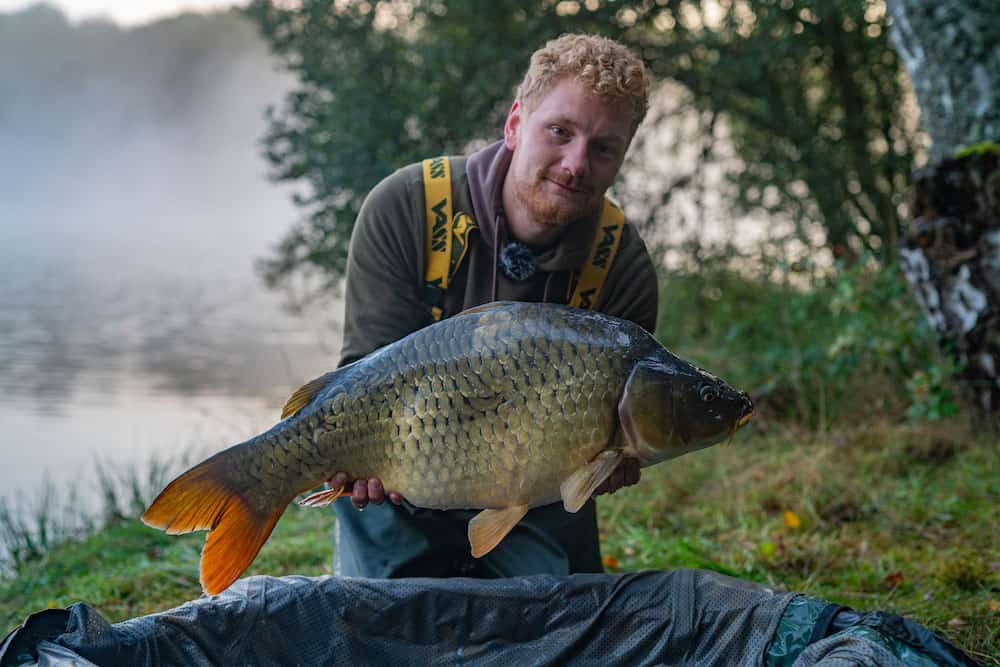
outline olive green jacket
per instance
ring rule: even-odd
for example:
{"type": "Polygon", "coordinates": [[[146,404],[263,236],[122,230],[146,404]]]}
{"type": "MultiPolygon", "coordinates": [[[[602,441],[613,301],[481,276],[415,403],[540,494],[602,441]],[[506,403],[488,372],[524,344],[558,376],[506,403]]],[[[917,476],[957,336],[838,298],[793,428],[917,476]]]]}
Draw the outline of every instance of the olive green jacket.
{"type": "MultiPolygon", "coordinates": [[[[338,518],[335,531],[334,572],[339,575],[383,578],[468,576],[501,577],[602,571],[595,503],[589,500],[579,512],[570,515],[558,503],[532,509],[493,551],[478,560],[470,556],[466,527],[475,511],[437,511],[385,503],[357,513],[345,497],[333,504],[338,518]]],[[[347,271],[345,329],[341,364],[346,364],[433,322],[429,303],[424,298],[426,222],[421,164],[399,169],[373,189],[362,207],[351,241],[347,271]]],[[[471,233],[467,254],[455,273],[443,300],[444,317],[493,300],[567,302],[572,272],[586,263],[598,225],[598,219],[573,224],[555,245],[536,256],[537,273],[523,282],[514,282],[496,270],[496,249],[506,242],[499,198],[511,154],[500,142],[466,158],[452,158],[453,211],[471,214],[479,229],[471,233]]],[[[597,310],[633,320],[651,332],[656,323],[657,285],[652,262],[640,237],[626,224],[618,251],[596,303],[597,310]]]]}
{"type": "MultiPolygon", "coordinates": [[[[346,283],[344,335],[341,366],[434,322],[424,295],[425,247],[425,203],[421,164],[417,163],[400,169],[375,186],[363,204],[350,243],[346,283]]],[[[468,251],[444,297],[444,318],[493,300],[494,266],[494,242],[504,243],[503,220],[498,226],[499,195],[511,153],[500,141],[466,158],[452,158],[454,213],[467,212],[479,226],[471,233],[468,251]]],[[[618,253],[595,305],[598,311],[634,321],[652,333],[655,327],[657,311],[657,282],[652,260],[639,234],[626,223],[618,253]]],[[[572,224],[555,245],[536,256],[537,273],[526,281],[514,282],[501,272],[496,273],[496,300],[568,302],[572,271],[581,267],[588,257],[599,224],[596,218],[572,224]]]]}

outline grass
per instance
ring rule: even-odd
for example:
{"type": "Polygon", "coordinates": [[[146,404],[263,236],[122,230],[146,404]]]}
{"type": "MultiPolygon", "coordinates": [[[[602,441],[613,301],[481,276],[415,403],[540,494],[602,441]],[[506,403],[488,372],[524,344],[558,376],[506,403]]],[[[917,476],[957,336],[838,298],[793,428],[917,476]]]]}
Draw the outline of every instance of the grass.
{"type": "Polygon", "coordinates": [[[733,447],[717,447],[645,472],[643,484],[601,505],[604,554],[616,569],[700,567],[766,583],[860,609],[881,609],[909,616],[951,640],[988,664],[1000,665],[1000,551],[994,514],[1000,503],[1000,448],[995,437],[966,438],[964,427],[900,427],[868,423],[856,428],[823,435],[785,432],[744,437],[733,447]]]}
{"type": "MultiPolygon", "coordinates": [[[[1000,505],[1000,446],[994,436],[971,437],[961,424],[906,426],[874,422],[821,434],[764,423],[738,437],[733,446],[718,446],[644,472],[642,484],[600,500],[603,547],[609,571],[692,567],[712,569],[863,609],[882,609],[907,615],[958,644],[987,665],[1000,665],[1000,567],[995,512],[1000,505]]],[[[0,580],[0,631],[14,627],[31,611],[86,601],[112,621],[168,609],[200,595],[196,572],[203,535],[167,536],[132,519],[119,519],[84,540],[66,542],[19,566],[18,577],[0,580]]],[[[291,507],[247,574],[330,574],[331,512],[291,507]]]]}
{"type": "MultiPolygon", "coordinates": [[[[120,519],[84,540],[61,543],[40,558],[22,566],[17,577],[0,581],[0,633],[22,622],[29,613],[42,609],[65,607],[76,602],[87,602],[113,622],[168,609],[201,596],[198,568],[205,533],[171,536],[149,528],[136,519],[120,519]]],[[[332,513],[291,506],[246,574],[330,574],[332,513]]]]}

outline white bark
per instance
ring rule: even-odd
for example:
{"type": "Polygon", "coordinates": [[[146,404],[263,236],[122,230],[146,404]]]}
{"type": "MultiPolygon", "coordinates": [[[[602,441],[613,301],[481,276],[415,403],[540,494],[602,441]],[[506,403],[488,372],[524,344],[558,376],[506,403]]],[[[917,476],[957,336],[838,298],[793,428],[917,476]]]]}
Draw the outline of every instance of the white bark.
{"type": "Polygon", "coordinates": [[[957,148],[985,141],[1000,141],[1000,17],[1000,3],[996,0],[886,0],[893,21],[891,37],[903,62],[910,74],[922,112],[923,125],[932,139],[931,163],[952,155],[957,148]]]}

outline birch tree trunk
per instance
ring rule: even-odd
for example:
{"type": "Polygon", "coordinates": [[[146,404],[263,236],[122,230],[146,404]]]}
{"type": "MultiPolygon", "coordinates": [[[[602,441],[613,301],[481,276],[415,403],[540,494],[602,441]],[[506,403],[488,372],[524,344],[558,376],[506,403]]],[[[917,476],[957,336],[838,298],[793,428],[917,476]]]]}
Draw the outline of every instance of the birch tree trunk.
{"type": "Polygon", "coordinates": [[[943,339],[953,344],[963,368],[961,374],[976,402],[989,413],[1000,410],[1000,218],[1000,47],[1000,22],[996,0],[886,0],[893,21],[891,37],[912,79],[922,114],[922,122],[932,141],[929,165],[915,174],[911,220],[904,234],[900,252],[904,272],[928,320],[943,339]]]}

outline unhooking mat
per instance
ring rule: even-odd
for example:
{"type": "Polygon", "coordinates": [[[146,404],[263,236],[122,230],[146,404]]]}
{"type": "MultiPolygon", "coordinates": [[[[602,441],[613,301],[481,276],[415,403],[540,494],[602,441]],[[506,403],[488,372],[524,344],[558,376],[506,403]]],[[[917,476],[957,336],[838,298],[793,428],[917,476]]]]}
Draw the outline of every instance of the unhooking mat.
{"type": "Polygon", "coordinates": [[[836,606],[702,570],[680,570],[609,575],[540,576],[506,579],[415,579],[381,580],[328,577],[248,577],[218,596],[204,597],[165,612],[111,624],[85,603],[37,613],[3,641],[0,663],[39,665],[392,665],[580,665],[637,667],[647,665],[889,665],[975,664],[944,642],[944,662],[899,660],[899,652],[880,642],[877,633],[816,635],[817,620],[836,606]]]}

